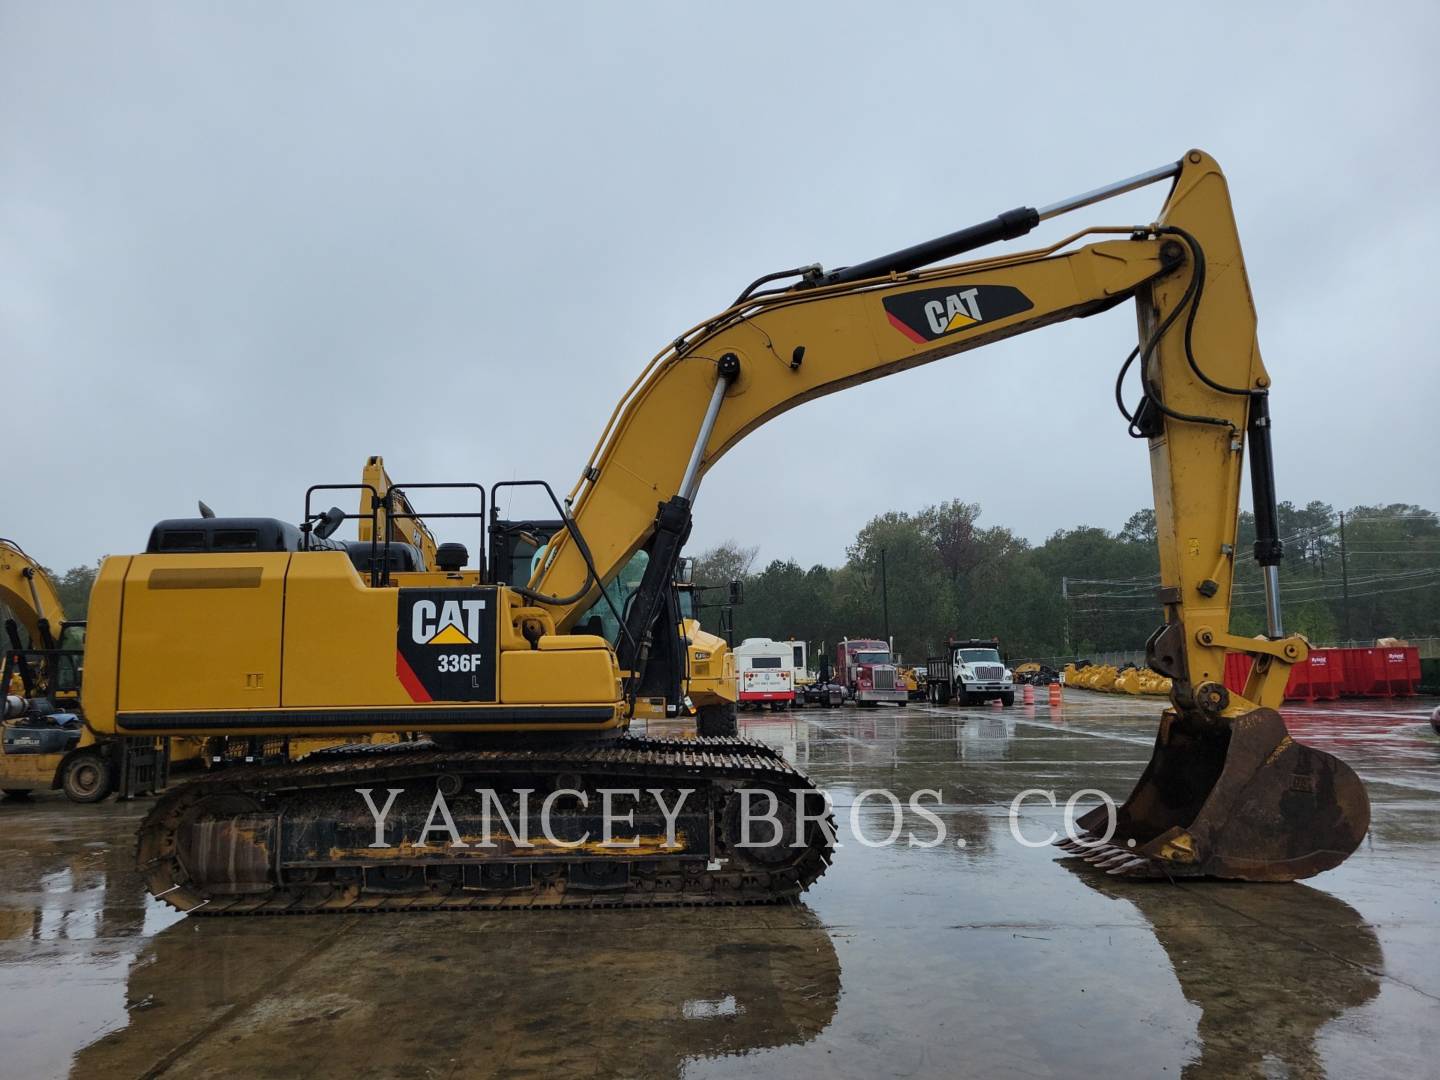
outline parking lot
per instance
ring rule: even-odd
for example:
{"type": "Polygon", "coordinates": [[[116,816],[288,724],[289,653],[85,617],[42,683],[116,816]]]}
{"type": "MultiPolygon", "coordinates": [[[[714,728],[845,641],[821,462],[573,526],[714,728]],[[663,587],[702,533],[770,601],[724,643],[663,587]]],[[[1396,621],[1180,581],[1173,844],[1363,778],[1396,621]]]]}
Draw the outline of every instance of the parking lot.
{"type": "MultiPolygon", "coordinates": [[[[1087,787],[1123,798],[1148,756],[1159,703],[1067,690],[1065,706],[847,708],[742,715],[742,732],[779,747],[834,797],[843,847],[801,907],[186,919],[148,897],[132,867],[133,833],[147,802],[75,806],[54,795],[0,805],[0,989],[7,1004],[7,1076],[211,1076],[462,1076],[484,1069],[500,1076],[1054,1076],[1084,1074],[1221,1076],[1418,1075],[1434,1070],[1428,1042],[1440,997],[1440,844],[1440,744],[1425,719],[1435,702],[1420,698],[1285,710],[1294,735],[1349,760],[1367,782],[1375,813],[1369,838],[1346,864],[1303,885],[1119,882],[1039,842],[1062,825],[1064,800],[1087,787]],[[867,847],[852,834],[854,797],[865,789],[938,790],[944,844],[867,847]],[[1054,792],[1059,806],[1032,794],[1011,823],[1012,801],[1028,788],[1054,792]]],[[[889,805],[870,796],[857,817],[867,840],[889,832],[889,805]]],[[[907,813],[902,825],[922,843],[936,838],[926,821],[907,813]]]]}

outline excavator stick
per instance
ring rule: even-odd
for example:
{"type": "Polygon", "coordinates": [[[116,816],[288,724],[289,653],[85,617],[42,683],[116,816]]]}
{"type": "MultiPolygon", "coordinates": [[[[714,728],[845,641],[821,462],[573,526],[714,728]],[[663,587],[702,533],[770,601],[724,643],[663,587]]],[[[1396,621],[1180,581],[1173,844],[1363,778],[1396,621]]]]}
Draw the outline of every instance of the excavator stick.
{"type": "Polygon", "coordinates": [[[1277,711],[1261,707],[1234,718],[1197,723],[1172,710],[1163,715],[1151,759],[1129,798],[1113,813],[1103,804],[1076,820],[1078,839],[1064,838],[1056,844],[1117,876],[1152,878],[1207,877],[1255,881],[1289,881],[1307,878],[1338,865],[1356,849],[1369,827],[1370,809],[1364,786],[1352,768],[1332,755],[1294,741],[1277,711]]]}

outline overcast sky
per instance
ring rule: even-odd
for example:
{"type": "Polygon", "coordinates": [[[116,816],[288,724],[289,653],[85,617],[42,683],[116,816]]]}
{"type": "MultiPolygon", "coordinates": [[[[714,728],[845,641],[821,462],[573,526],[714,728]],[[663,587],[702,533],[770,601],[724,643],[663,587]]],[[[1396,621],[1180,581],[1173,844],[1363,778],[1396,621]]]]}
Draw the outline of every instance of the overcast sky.
{"type": "MultiPolygon", "coordinates": [[[[355,481],[366,454],[383,453],[398,480],[546,478],[568,490],[623,388],[664,341],[724,305],[758,273],[814,261],[840,266],[949,231],[1020,204],[1039,205],[1175,159],[1192,145],[1214,153],[1228,173],[1273,378],[1280,497],[1348,505],[1408,500],[1440,509],[1435,251],[1440,248],[1435,4],[1209,5],[824,4],[101,4],[0,1],[0,361],[4,366],[4,534],[56,568],[141,549],[155,519],[192,514],[198,497],[222,512],[298,519],[308,483],[355,481]]],[[[834,563],[868,517],[961,497],[1033,540],[1082,523],[1115,528],[1149,499],[1148,459],[1112,406],[1112,376],[1135,336],[1129,307],[973,352],[804,405],[750,436],[709,474],[698,502],[694,550],[734,536],[770,557],[834,563]]],[[[1078,226],[1151,221],[1164,191],[1152,188],[1044,227],[1026,246],[1078,226]]]]}

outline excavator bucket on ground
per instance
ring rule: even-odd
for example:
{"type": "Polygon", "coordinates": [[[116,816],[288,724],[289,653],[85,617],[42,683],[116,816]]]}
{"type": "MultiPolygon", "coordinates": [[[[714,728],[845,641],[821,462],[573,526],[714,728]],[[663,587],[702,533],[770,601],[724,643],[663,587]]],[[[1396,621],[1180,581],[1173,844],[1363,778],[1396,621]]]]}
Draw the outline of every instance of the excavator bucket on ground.
{"type": "Polygon", "coordinates": [[[1197,722],[1171,709],[1162,718],[1151,759],[1129,798],[1113,813],[1103,804],[1076,820],[1076,838],[1061,838],[1056,845],[1115,875],[1150,878],[1208,877],[1255,881],[1289,881],[1306,878],[1338,865],[1356,849],[1368,829],[1371,808],[1363,785],[1352,768],[1332,755],[1294,741],[1277,711],[1262,707],[1236,717],[1197,722]]]}

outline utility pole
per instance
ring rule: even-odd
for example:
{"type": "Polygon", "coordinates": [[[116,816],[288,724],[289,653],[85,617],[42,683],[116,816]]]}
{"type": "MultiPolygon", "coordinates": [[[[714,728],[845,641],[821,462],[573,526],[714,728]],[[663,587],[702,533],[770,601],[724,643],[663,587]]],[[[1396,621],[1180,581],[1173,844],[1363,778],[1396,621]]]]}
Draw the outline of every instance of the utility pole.
{"type": "Polygon", "coordinates": [[[1070,635],[1070,612],[1068,594],[1068,577],[1062,575],[1062,602],[1064,610],[1063,639],[1063,652],[1067,657],[1071,654],[1070,635]]]}
{"type": "Polygon", "coordinates": [[[1342,574],[1343,619],[1344,637],[1347,642],[1352,640],[1350,613],[1350,601],[1348,583],[1348,570],[1346,554],[1345,531],[1345,514],[1342,510],[1339,514],[1339,550],[1342,574]]]}
{"type": "Polygon", "coordinates": [[[893,644],[890,631],[888,604],[888,588],[886,566],[886,549],[882,546],[879,550],[880,562],[880,573],[882,600],[882,608],[884,635],[886,641],[893,649],[893,644]]]}

